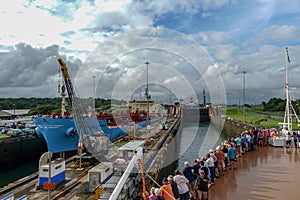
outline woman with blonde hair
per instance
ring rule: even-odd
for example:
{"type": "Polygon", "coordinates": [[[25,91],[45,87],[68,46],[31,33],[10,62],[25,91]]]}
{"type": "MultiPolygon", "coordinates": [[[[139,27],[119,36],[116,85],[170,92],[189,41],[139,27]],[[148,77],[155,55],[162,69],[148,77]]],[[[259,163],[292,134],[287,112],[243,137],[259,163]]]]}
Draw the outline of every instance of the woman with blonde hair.
{"type": "Polygon", "coordinates": [[[156,197],[155,190],[156,188],[155,187],[151,187],[150,192],[150,194],[149,199],[152,200],[156,199],[157,195],[156,197]]]}

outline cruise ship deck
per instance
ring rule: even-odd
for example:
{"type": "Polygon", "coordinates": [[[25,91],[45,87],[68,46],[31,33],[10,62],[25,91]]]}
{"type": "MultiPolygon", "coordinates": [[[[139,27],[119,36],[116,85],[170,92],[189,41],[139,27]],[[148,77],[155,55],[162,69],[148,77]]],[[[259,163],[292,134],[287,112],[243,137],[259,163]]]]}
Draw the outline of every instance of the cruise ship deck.
{"type": "Polygon", "coordinates": [[[300,176],[299,172],[300,162],[300,148],[291,148],[267,146],[265,147],[257,147],[255,151],[247,153],[238,159],[237,165],[237,169],[233,170],[227,170],[225,176],[217,179],[215,185],[209,189],[209,200],[223,200],[227,199],[234,200],[280,200],[284,199],[293,200],[300,199],[300,176]]]}

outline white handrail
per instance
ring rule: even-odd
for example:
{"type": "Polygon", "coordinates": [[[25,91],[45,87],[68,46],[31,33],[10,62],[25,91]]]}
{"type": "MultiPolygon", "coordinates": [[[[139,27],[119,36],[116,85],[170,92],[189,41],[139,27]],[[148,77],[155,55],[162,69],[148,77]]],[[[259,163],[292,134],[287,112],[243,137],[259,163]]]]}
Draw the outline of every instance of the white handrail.
{"type": "Polygon", "coordinates": [[[129,164],[121,178],[118,183],[116,187],[110,197],[109,200],[116,200],[125,184],[129,176],[132,171],[134,166],[138,160],[142,158],[143,153],[143,149],[142,147],[138,147],[136,152],[129,164]]]}

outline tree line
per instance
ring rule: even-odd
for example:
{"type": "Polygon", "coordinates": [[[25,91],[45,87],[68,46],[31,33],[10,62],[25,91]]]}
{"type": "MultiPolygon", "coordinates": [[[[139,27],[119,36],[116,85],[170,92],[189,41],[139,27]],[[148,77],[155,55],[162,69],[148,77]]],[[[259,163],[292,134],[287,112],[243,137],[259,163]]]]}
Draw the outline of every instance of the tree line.
{"type": "MultiPolygon", "coordinates": [[[[30,98],[0,98],[0,110],[4,110],[25,109],[30,109],[28,116],[29,115],[43,115],[60,114],[61,110],[61,98],[57,97],[58,98],[38,98],[32,97],[30,98]]],[[[96,108],[100,108],[100,110],[109,112],[111,108],[111,104],[117,102],[109,99],[107,100],[99,98],[95,98],[95,106],[96,108]]],[[[83,108],[91,107],[93,105],[92,100],[93,102],[92,98],[89,98],[85,99],[80,99],[80,103],[81,103],[83,108]]],[[[71,103],[67,97],[66,100],[66,108],[68,112],[72,112],[71,103]]],[[[118,101],[118,103],[122,103],[122,101],[118,101]]]]}
{"type": "MultiPolygon", "coordinates": [[[[0,110],[26,109],[30,109],[29,115],[49,114],[60,114],[61,106],[61,97],[51,98],[38,98],[32,97],[30,98],[0,98],[0,110]]],[[[264,112],[265,111],[269,111],[276,112],[285,110],[286,103],[286,99],[276,98],[272,98],[267,102],[262,102],[264,112]]],[[[101,109],[99,110],[110,112],[112,104],[120,104],[126,101],[119,101],[108,99],[107,100],[99,98],[95,98],[95,107],[101,109]]],[[[81,99],[82,107],[86,108],[92,105],[92,98],[85,99],[81,99]]],[[[297,101],[292,101],[292,105],[298,114],[300,110],[300,100],[295,100],[297,101]]],[[[72,109],[71,104],[68,98],[65,99],[67,103],[66,108],[70,113],[72,109]]],[[[251,107],[249,104],[247,107],[251,107]]]]}
{"type": "MultiPolygon", "coordinates": [[[[263,107],[264,111],[274,111],[276,112],[281,111],[285,111],[286,105],[286,99],[276,98],[272,98],[267,102],[262,102],[263,107]]],[[[294,100],[296,101],[291,101],[291,103],[296,112],[299,113],[300,111],[300,100],[294,100]]]]}

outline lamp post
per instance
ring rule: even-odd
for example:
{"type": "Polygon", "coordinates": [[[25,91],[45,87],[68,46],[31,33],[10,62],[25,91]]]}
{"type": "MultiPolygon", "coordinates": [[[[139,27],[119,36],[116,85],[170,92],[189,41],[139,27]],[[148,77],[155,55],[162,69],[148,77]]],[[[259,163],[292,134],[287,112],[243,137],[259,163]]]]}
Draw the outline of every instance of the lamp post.
{"type": "Polygon", "coordinates": [[[243,73],[243,104],[244,102],[243,111],[243,122],[247,121],[246,120],[245,111],[245,77],[246,71],[241,72],[243,73]]]}
{"type": "Polygon", "coordinates": [[[148,65],[151,64],[147,61],[148,62],[145,62],[147,68],[146,79],[146,83],[147,81],[146,86],[146,90],[145,95],[147,99],[147,115],[146,124],[148,129],[149,121],[149,95],[148,80],[148,65]]]}
{"type": "Polygon", "coordinates": [[[92,109],[92,115],[95,116],[95,76],[94,75],[92,76],[93,80],[93,99],[92,97],[93,105],[93,109],[92,107],[93,111],[92,109]]]}

